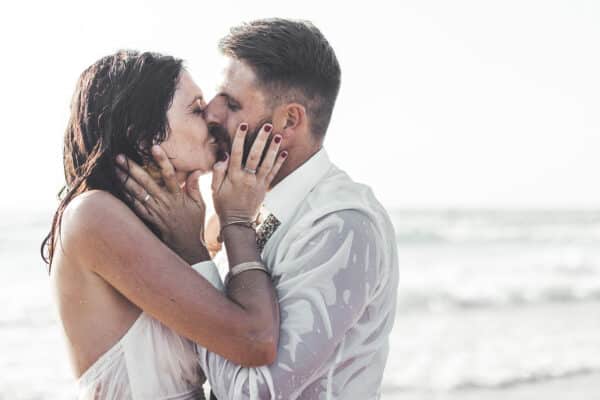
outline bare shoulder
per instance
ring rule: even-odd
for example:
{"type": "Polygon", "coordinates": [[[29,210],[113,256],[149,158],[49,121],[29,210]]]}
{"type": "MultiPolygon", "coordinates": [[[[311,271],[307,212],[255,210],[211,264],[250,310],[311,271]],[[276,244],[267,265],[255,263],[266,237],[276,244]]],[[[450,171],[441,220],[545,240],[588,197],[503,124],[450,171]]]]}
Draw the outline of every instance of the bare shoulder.
{"type": "Polygon", "coordinates": [[[128,207],[121,201],[111,194],[105,191],[99,190],[91,190],[76,197],[70,202],[64,211],[63,218],[63,228],[67,228],[67,225],[77,226],[83,223],[91,223],[109,220],[120,216],[128,211],[131,214],[128,207]]]}
{"type": "Polygon", "coordinates": [[[59,240],[63,248],[76,256],[93,248],[97,252],[106,247],[110,247],[110,242],[117,242],[120,236],[128,230],[143,224],[123,202],[108,192],[99,190],[93,190],[80,195],[72,200],[65,209],[62,217],[59,240]]]}

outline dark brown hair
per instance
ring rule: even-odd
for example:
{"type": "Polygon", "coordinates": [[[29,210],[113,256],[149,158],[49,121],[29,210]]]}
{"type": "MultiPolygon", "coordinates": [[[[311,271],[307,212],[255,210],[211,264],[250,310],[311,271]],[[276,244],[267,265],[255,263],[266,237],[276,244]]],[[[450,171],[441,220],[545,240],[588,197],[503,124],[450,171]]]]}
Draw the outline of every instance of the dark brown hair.
{"type": "Polygon", "coordinates": [[[219,48],[223,54],[244,62],[253,69],[262,88],[266,90],[273,101],[272,107],[290,101],[298,102],[306,107],[311,126],[312,133],[318,137],[323,137],[327,130],[339,90],[341,79],[341,71],[335,52],[321,32],[309,21],[297,21],[277,18],[257,20],[232,28],[229,34],[220,41],[219,48]]]}
{"type": "MultiPolygon", "coordinates": [[[[183,66],[181,60],[168,56],[148,52],[126,51],[122,50],[99,60],[84,71],[79,78],[71,103],[71,112],[64,138],[63,163],[66,184],[59,194],[60,203],[54,217],[50,231],[42,244],[42,257],[50,268],[64,210],[71,200],[81,193],[94,189],[105,190],[132,207],[132,204],[115,172],[115,156],[122,153],[139,164],[151,159],[149,152],[151,145],[165,140],[169,131],[167,112],[171,105],[183,66]]],[[[157,234],[155,227],[145,223],[157,234]]]]}

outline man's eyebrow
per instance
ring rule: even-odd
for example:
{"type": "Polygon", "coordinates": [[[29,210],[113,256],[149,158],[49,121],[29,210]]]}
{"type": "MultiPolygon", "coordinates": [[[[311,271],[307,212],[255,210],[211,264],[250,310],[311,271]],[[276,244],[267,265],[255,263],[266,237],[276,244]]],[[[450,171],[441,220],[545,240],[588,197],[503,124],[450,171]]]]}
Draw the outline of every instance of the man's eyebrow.
{"type": "Polygon", "coordinates": [[[227,100],[228,101],[236,104],[240,107],[240,103],[232,96],[226,92],[224,91],[219,91],[217,94],[217,96],[225,97],[227,100]]]}
{"type": "Polygon", "coordinates": [[[229,100],[235,100],[228,92],[226,87],[221,85],[220,85],[216,87],[216,96],[224,97],[228,99],[229,100]]]}

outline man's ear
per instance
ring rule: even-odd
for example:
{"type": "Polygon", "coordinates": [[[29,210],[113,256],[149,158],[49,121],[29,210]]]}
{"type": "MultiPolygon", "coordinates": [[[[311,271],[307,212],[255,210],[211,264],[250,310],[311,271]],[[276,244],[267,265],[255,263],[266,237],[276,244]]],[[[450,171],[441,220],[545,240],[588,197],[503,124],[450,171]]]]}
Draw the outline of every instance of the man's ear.
{"type": "Polygon", "coordinates": [[[283,125],[282,131],[287,134],[291,134],[307,122],[306,119],[306,110],[304,106],[298,103],[289,103],[284,107],[282,115],[283,125]]]}

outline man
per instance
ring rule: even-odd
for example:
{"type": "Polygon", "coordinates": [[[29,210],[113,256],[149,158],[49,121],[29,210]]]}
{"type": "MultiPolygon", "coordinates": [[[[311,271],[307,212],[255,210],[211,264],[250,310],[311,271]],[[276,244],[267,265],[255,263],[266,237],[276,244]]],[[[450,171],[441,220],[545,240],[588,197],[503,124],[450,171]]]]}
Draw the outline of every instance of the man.
{"type": "Polygon", "coordinates": [[[389,218],[368,187],[357,183],[330,162],[323,144],[340,85],[340,69],[335,53],[321,32],[310,23],[278,19],[256,21],[236,27],[220,43],[220,49],[228,61],[220,91],[205,109],[205,118],[215,131],[224,130],[232,137],[240,122],[249,122],[250,131],[256,131],[267,121],[282,138],[280,150],[286,151],[288,156],[265,199],[262,215],[267,216],[259,235],[258,244],[278,295],[281,319],[278,353],[275,362],[266,367],[248,368],[237,365],[218,355],[199,347],[199,360],[217,399],[373,399],[379,397],[381,382],[388,351],[388,337],[394,321],[398,272],[395,236],[389,218]]]}

